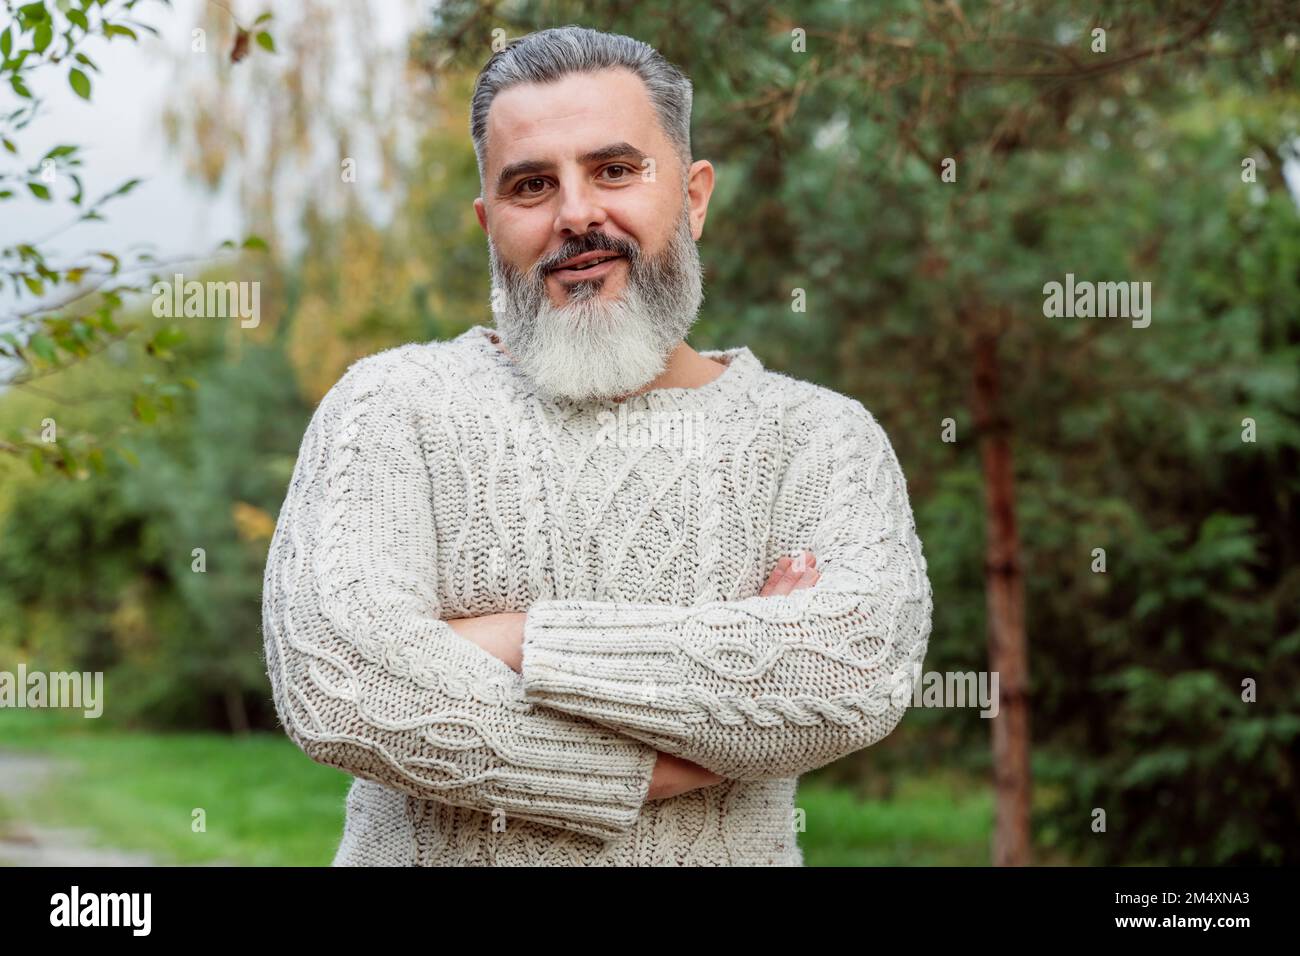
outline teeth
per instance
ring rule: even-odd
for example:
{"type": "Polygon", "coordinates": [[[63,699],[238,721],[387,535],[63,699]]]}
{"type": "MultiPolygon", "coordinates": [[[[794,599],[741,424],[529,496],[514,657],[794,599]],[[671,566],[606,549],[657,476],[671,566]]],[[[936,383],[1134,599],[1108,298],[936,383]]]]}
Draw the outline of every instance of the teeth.
{"type": "Polygon", "coordinates": [[[617,256],[611,256],[607,257],[603,257],[599,259],[590,261],[581,265],[564,267],[564,268],[573,270],[574,271],[583,271],[616,257],[617,256]]]}

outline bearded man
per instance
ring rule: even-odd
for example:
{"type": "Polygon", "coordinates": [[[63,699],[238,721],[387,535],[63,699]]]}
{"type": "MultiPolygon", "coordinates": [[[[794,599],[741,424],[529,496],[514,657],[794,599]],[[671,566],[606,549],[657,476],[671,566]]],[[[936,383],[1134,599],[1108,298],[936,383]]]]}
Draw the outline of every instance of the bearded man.
{"type": "Polygon", "coordinates": [[[473,91],[470,128],[482,182],[474,207],[488,240],[494,329],[477,325],[452,340],[406,344],[356,361],[323,398],[307,429],[267,558],[263,604],[266,665],[285,733],[311,758],[354,776],[334,865],[803,865],[794,798],[798,777],[883,739],[902,719],[927,647],[933,600],[902,472],[884,429],[858,400],[766,369],[746,346],[698,353],[685,342],[702,302],[701,240],[715,175],[710,162],[691,159],[691,81],[645,42],[568,25],[518,38],[488,59],[473,91]],[[695,422],[695,442],[609,440],[609,415],[628,410],[667,426],[695,422]]]}

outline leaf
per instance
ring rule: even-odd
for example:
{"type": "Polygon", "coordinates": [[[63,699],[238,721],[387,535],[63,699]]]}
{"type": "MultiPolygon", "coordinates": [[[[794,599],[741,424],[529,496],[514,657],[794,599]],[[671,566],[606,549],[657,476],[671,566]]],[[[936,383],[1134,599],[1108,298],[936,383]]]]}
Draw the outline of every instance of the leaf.
{"type": "Polygon", "coordinates": [[[91,98],[91,83],[86,73],[76,67],[72,67],[69,72],[69,83],[73,90],[83,99],[88,100],[91,98]]]}
{"type": "Polygon", "coordinates": [[[268,248],[266,242],[260,237],[256,235],[248,235],[241,244],[241,248],[252,249],[264,251],[268,248]]]}
{"type": "Polygon", "coordinates": [[[83,12],[76,10],[69,10],[66,14],[68,20],[85,31],[89,32],[89,21],[83,12]]]}
{"type": "Polygon", "coordinates": [[[29,190],[38,198],[47,201],[51,200],[51,194],[47,187],[39,183],[29,182],[27,184],[29,190]]]}
{"type": "Polygon", "coordinates": [[[23,275],[22,278],[24,283],[33,294],[39,296],[44,294],[44,284],[40,279],[29,275],[23,275]]]}
{"type": "Polygon", "coordinates": [[[102,197],[100,201],[102,202],[108,199],[121,195],[125,195],[142,182],[138,177],[128,180],[111,192],[102,197]]]}
{"type": "Polygon", "coordinates": [[[276,53],[273,39],[269,33],[265,31],[259,31],[256,35],[256,40],[259,46],[271,53],[276,53]]]}
{"type": "Polygon", "coordinates": [[[16,155],[18,151],[16,146],[9,138],[0,138],[0,142],[2,142],[7,151],[16,155]]]}
{"type": "Polygon", "coordinates": [[[36,53],[42,53],[49,45],[53,37],[53,29],[52,25],[47,19],[37,25],[33,33],[33,47],[36,53]]]}
{"type": "Polygon", "coordinates": [[[158,330],[145,346],[146,351],[151,355],[164,360],[172,358],[172,347],[185,341],[185,333],[177,326],[172,324],[158,330]]]}
{"type": "Polygon", "coordinates": [[[133,404],[133,413],[135,417],[146,423],[151,423],[156,421],[157,415],[155,407],[153,403],[147,395],[141,394],[136,394],[133,404]]]}
{"type": "Polygon", "coordinates": [[[97,72],[100,72],[98,67],[86,54],[79,52],[75,54],[75,59],[84,65],[97,72]]]}
{"type": "Polygon", "coordinates": [[[110,38],[117,35],[122,35],[138,41],[137,35],[130,28],[116,24],[106,22],[102,25],[105,36],[110,38]]]}
{"type": "Polygon", "coordinates": [[[165,347],[169,347],[183,343],[186,337],[184,332],[176,324],[171,324],[158,330],[154,337],[154,341],[161,346],[165,347]]]}
{"type": "Polygon", "coordinates": [[[44,469],[44,457],[40,449],[36,447],[32,447],[29,452],[28,459],[30,465],[34,473],[41,474],[44,469]]]}
{"type": "Polygon", "coordinates": [[[254,24],[255,26],[273,19],[273,13],[269,11],[261,14],[255,19],[254,24]]]}
{"type": "Polygon", "coordinates": [[[31,99],[32,95],[30,91],[23,82],[19,75],[15,73],[10,78],[10,84],[16,94],[21,97],[31,99]]]}
{"type": "Polygon", "coordinates": [[[0,57],[7,59],[12,49],[13,38],[9,28],[7,25],[5,30],[0,33],[0,57]]]}
{"type": "Polygon", "coordinates": [[[57,361],[57,355],[54,344],[47,336],[38,333],[32,336],[28,344],[29,348],[37,355],[44,360],[52,364],[57,361]]]}

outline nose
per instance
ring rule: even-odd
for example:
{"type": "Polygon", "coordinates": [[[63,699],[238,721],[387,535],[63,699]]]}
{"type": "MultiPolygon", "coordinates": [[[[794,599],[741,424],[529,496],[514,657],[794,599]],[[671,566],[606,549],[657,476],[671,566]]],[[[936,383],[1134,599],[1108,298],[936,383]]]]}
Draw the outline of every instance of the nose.
{"type": "Polygon", "coordinates": [[[554,230],[563,240],[602,228],[607,220],[607,213],[602,203],[599,191],[587,179],[585,175],[577,174],[561,184],[561,202],[555,218],[554,230]]]}

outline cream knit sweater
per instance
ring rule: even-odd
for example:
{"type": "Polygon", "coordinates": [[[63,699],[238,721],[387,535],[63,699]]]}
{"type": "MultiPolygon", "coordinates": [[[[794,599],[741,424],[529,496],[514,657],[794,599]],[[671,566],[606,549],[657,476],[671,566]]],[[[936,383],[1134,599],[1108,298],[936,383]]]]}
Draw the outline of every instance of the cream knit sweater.
{"type": "Polygon", "coordinates": [[[306,431],[268,555],[263,601],[266,665],[279,718],[288,736],[312,759],[354,775],[336,865],[802,865],[797,777],[872,744],[893,731],[912,696],[913,666],[922,664],[931,624],[931,589],[900,465],[881,426],[857,400],[765,369],[747,347],[704,353],[729,367],[704,387],[655,389],[620,403],[550,401],[477,326],[454,339],[397,347],[356,361],[321,401],[306,431]],[[526,610],[522,674],[451,630],[446,619],[526,610]],[[646,801],[657,750],[681,756],[728,779],[663,801],[646,801]],[[819,583],[786,596],[756,596],[779,557],[808,548],[816,555],[819,583]]]}

